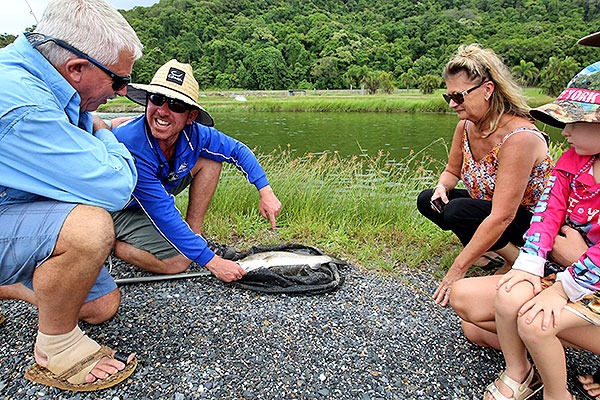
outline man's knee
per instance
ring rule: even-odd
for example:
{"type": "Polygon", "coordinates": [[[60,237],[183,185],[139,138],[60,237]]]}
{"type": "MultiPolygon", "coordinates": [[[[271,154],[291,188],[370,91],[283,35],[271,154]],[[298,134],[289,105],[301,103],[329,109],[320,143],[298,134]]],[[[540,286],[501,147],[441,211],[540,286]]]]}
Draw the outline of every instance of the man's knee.
{"type": "Polygon", "coordinates": [[[115,238],[114,227],[112,219],[109,213],[105,210],[99,207],[83,205],[77,205],[68,216],[59,234],[59,241],[62,240],[67,249],[76,250],[82,252],[94,251],[95,252],[100,250],[108,254],[113,247],[115,238]]]}
{"type": "Polygon", "coordinates": [[[201,157],[197,161],[192,171],[193,175],[195,176],[199,174],[208,175],[214,175],[219,176],[221,172],[222,168],[222,163],[217,161],[201,157]]]}
{"type": "Polygon", "coordinates": [[[114,316],[120,304],[121,297],[119,289],[115,289],[103,296],[85,303],[82,307],[80,312],[79,319],[91,324],[99,324],[108,320],[114,316]]]}

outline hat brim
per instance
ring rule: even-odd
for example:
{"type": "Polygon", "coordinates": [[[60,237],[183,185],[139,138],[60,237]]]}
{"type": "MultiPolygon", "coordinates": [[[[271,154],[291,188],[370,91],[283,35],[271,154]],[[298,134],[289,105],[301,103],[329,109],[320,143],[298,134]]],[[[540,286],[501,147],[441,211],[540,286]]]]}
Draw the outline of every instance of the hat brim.
{"type": "Polygon", "coordinates": [[[146,106],[147,93],[152,93],[161,94],[165,96],[179,100],[195,108],[199,111],[198,116],[195,121],[203,125],[211,127],[214,126],[214,120],[207,111],[196,102],[184,95],[176,91],[162,86],[154,85],[136,84],[132,83],[127,85],[127,93],[126,97],[140,105],[146,106]]]}
{"type": "Polygon", "coordinates": [[[600,47],[600,31],[595,33],[594,33],[579,39],[577,43],[580,45],[591,46],[600,47]]]}
{"type": "Polygon", "coordinates": [[[530,110],[530,115],[535,119],[548,125],[563,129],[566,124],[581,122],[600,123],[600,106],[595,104],[586,103],[564,100],[557,100],[553,102],[543,105],[534,109],[530,110]]]}

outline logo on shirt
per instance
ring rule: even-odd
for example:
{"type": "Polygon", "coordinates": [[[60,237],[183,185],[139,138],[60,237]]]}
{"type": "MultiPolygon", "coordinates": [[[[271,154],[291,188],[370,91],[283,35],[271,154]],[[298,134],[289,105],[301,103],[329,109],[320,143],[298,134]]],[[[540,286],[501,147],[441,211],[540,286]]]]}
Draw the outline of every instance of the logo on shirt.
{"type": "Polygon", "coordinates": [[[177,172],[179,174],[183,172],[186,172],[188,168],[188,163],[184,162],[178,167],[177,172]]]}

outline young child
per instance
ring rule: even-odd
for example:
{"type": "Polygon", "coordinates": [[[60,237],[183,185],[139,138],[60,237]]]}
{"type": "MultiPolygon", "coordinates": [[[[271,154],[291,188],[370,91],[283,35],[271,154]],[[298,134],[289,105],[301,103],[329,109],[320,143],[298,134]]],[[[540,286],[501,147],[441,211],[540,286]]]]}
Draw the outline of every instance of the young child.
{"type": "Polygon", "coordinates": [[[530,227],[525,236],[526,241],[512,269],[498,282],[495,302],[497,333],[506,363],[506,369],[486,390],[485,399],[528,399],[543,387],[544,400],[558,399],[565,400],[575,399],[567,389],[566,363],[563,343],[600,354],[600,315],[593,312],[594,301],[581,300],[600,289],[600,156],[600,61],[580,71],[555,101],[531,111],[531,115],[542,122],[563,129],[562,133],[572,147],[561,156],[556,165],[545,192],[538,204],[530,227]],[[546,258],[561,227],[565,224],[576,228],[585,240],[584,252],[579,260],[558,274],[554,284],[543,290],[541,284],[546,258]],[[528,352],[538,370],[539,376],[528,359],[528,352]]]}

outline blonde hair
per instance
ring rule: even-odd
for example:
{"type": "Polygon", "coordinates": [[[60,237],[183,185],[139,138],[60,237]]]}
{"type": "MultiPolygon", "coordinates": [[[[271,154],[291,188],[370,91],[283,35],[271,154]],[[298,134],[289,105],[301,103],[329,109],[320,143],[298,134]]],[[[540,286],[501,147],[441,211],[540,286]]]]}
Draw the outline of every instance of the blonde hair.
{"type": "Polygon", "coordinates": [[[532,120],[529,114],[530,109],[526,102],[521,89],[514,79],[510,71],[501,59],[493,50],[484,48],[477,43],[460,46],[457,52],[447,64],[443,71],[442,76],[445,80],[463,71],[471,81],[492,81],[496,87],[491,96],[489,108],[476,126],[483,135],[487,136],[496,130],[501,119],[504,114],[511,114],[532,120]],[[479,126],[485,120],[489,121],[489,126],[479,126]]]}

